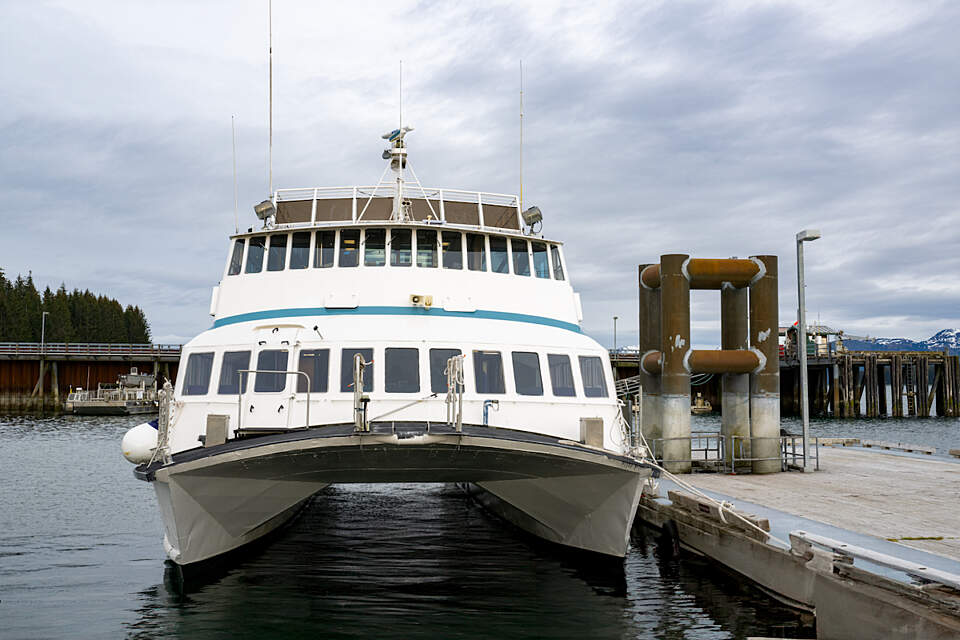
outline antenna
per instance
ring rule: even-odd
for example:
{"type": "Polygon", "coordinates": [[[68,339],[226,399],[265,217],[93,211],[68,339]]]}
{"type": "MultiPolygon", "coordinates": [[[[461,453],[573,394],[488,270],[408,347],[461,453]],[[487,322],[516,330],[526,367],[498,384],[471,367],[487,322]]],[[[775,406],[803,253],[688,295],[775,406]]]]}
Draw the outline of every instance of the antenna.
{"type": "Polygon", "coordinates": [[[399,62],[399,120],[399,129],[403,129],[402,120],[402,59],[399,62]]]}
{"type": "Polygon", "coordinates": [[[271,200],[273,197],[272,160],[272,136],[273,132],[272,109],[273,85],[272,68],[272,0],[269,0],[268,5],[269,17],[268,21],[269,39],[269,48],[268,52],[269,60],[269,147],[268,151],[269,161],[269,193],[271,200]]]}
{"type": "Polygon", "coordinates": [[[519,154],[520,158],[519,169],[520,176],[519,209],[523,211],[523,73],[522,58],[520,61],[520,143],[519,154]]]}
{"type": "Polygon", "coordinates": [[[233,175],[235,222],[235,233],[239,233],[238,210],[238,193],[237,174],[236,151],[236,144],[235,123],[234,125],[235,116],[232,114],[231,119],[232,147],[233,151],[233,175]]]}

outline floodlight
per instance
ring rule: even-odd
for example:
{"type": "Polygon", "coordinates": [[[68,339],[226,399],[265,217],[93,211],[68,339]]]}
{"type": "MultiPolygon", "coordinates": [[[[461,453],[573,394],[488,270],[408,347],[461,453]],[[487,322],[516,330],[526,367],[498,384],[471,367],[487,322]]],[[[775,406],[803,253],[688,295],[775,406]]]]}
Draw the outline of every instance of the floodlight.
{"type": "Polygon", "coordinates": [[[276,214],[276,210],[271,200],[267,199],[257,205],[255,205],[254,210],[258,218],[262,220],[265,220],[276,214]]]}
{"type": "Polygon", "coordinates": [[[522,217],[525,224],[532,227],[536,223],[542,221],[542,213],[538,206],[533,206],[522,212],[522,217]]]}

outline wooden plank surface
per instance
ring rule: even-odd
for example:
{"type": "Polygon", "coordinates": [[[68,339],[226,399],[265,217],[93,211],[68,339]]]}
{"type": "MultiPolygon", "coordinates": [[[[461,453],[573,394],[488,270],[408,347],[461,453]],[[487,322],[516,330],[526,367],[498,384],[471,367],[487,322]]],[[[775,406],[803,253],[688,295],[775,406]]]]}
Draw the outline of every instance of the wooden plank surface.
{"type": "Polygon", "coordinates": [[[694,474],[683,479],[697,487],[857,532],[891,540],[914,548],[960,560],[960,464],[944,460],[915,458],[869,451],[824,447],[820,449],[821,470],[814,473],[791,472],[767,475],[750,475],[694,474]]]}

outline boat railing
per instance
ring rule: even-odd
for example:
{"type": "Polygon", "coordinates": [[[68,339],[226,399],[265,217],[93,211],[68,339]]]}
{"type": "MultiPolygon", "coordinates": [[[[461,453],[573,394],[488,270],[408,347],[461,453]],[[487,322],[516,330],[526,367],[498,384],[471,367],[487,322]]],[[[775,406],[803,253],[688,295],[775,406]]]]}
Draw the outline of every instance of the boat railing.
{"type": "MultiPolygon", "coordinates": [[[[255,373],[260,374],[281,374],[286,376],[291,375],[303,376],[307,380],[306,391],[306,407],[305,424],[303,428],[306,429],[310,427],[310,388],[312,385],[312,379],[307,373],[300,371],[260,370],[254,369],[242,369],[237,371],[238,375],[243,374],[255,373]]],[[[239,433],[242,428],[243,402],[243,397],[246,387],[246,378],[240,378],[238,386],[238,417],[236,431],[239,433]]],[[[292,396],[295,402],[297,390],[292,396]]]]}
{"type": "MultiPolygon", "coordinates": [[[[493,228],[521,229],[520,201],[516,195],[499,193],[425,187],[415,184],[406,184],[403,189],[403,199],[418,202],[419,218],[451,223],[493,228]],[[509,216],[504,217],[505,212],[509,212],[509,216]]],[[[274,203],[282,213],[286,205],[298,208],[297,212],[278,216],[277,222],[288,225],[313,224],[320,222],[356,222],[370,218],[370,204],[375,201],[392,199],[396,196],[397,184],[388,183],[375,186],[346,186],[280,189],[274,192],[274,203]],[[341,200],[339,204],[326,201],[341,200]],[[309,212],[305,209],[309,202],[309,212]]]]}

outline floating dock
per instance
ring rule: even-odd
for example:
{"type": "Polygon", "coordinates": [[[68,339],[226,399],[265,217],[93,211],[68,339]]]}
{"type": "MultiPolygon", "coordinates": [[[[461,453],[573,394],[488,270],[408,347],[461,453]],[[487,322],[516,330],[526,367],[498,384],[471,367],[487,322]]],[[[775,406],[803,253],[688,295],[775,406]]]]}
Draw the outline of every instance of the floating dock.
{"type": "Polygon", "coordinates": [[[960,461],[915,453],[851,446],[820,446],[820,472],[753,475],[690,474],[681,479],[713,500],[702,497],[664,479],[661,488],[664,497],[643,497],[637,518],[662,530],[664,542],[711,558],[743,575],[786,604],[815,615],[819,640],[864,638],[929,639],[960,638],[960,513],[956,510],[960,488],[960,461]],[[733,505],[743,518],[720,510],[716,501],[733,505]]]}

